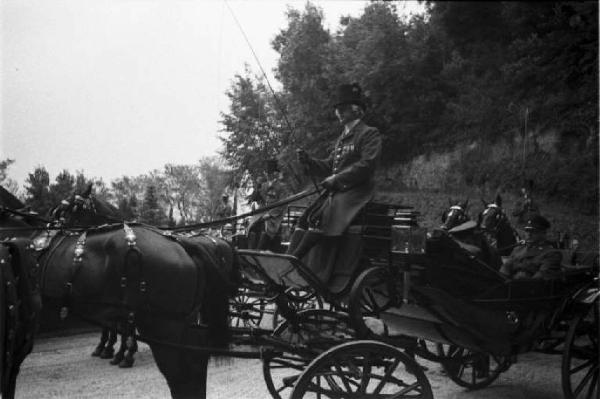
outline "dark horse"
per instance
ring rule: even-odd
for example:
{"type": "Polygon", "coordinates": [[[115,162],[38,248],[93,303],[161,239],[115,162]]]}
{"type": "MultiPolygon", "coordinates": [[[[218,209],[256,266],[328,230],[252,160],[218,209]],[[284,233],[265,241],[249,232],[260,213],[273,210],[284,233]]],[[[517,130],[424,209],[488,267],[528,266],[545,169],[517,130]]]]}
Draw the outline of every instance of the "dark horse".
{"type": "Polygon", "coordinates": [[[457,244],[476,258],[497,270],[501,265],[501,259],[490,240],[476,222],[472,221],[467,211],[469,204],[469,199],[462,202],[458,201],[449,201],[449,208],[442,213],[442,225],[439,227],[455,240],[457,244]]]}
{"type": "Polygon", "coordinates": [[[14,398],[16,379],[23,361],[33,348],[33,337],[39,317],[41,308],[41,298],[39,288],[37,284],[38,266],[32,251],[30,239],[36,232],[36,215],[25,211],[22,203],[9,192],[0,186],[0,393],[3,398],[14,398]]]}
{"type": "Polygon", "coordinates": [[[470,220],[470,218],[467,212],[469,200],[468,199],[462,202],[449,200],[449,208],[444,211],[441,218],[442,222],[441,228],[445,230],[449,230],[470,220]]]}
{"type": "Polygon", "coordinates": [[[478,215],[478,225],[484,232],[492,244],[501,256],[509,256],[513,248],[518,244],[520,240],[518,235],[512,227],[508,218],[502,207],[502,197],[498,194],[493,202],[487,202],[482,199],[484,207],[483,211],[478,215]]]}
{"type": "Polygon", "coordinates": [[[206,374],[210,352],[228,345],[228,299],[236,289],[237,275],[236,258],[232,247],[225,241],[203,236],[187,238],[170,235],[152,227],[139,224],[127,224],[114,218],[114,207],[90,195],[76,197],[59,208],[54,214],[62,222],[61,229],[54,236],[46,249],[39,251],[40,283],[44,306],[56,307],[63,316],[71,313],[91,322],[104,326],[114,323],[124,326],[123,333],[132,338],[139,331],[139,339],[149,344],[158,367],[168,383],[173,398],[204,398],[206,394],[206,374]]]}

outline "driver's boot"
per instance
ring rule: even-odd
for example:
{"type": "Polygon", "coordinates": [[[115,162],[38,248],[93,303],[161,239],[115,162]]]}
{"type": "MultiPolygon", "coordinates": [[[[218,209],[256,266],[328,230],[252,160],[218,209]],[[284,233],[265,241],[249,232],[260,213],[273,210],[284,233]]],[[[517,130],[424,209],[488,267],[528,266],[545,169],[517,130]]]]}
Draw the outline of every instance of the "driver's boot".
{"type": "Polygon", "coordinates": [[[304,234],[298,245],[292,248],[291,244],[289,250],[288,248],[288,253],[294,256],[299,259],[303,258],[318,242],[322,240],[323,236],[323,232],[319,230],[309,229],[304,234]]]}

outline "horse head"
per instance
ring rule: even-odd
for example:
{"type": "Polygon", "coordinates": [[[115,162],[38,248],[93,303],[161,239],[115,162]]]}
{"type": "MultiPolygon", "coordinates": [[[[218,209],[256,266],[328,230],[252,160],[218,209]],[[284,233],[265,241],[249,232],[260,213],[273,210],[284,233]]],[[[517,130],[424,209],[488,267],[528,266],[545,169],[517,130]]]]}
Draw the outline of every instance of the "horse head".
{"type": "Polygon", "coordinates": [[[488,232],[492,233],[496,233],[502,224],[508,223],[508,219],[505,213],[502,208],[502,197],[498,194],[493,202],[486,202],[483,198],[482,201],[484,207],[483,211],[479,214],[478,219],[478,224],[481,229],[488,232]]]}
{"type": "Polygon", "coordinates": [[[500,255],[505,256],[509,255],[513,247],[518,241],[518,236],[512,227],[508,218],[502,207],[502,197],[498,194],[493,202],[487,202],[482,199],[482,203],[484,204],[484,208],[478,216],[478,225],[487,237],[490,242],[498,251],[500,255]]]}
{"type": "Polygon", "coordinates": [[[469,199],[462,202],[458,201],[454,201],[449,200],[449,208],[445,210],[442,214],[442,223],[441,228],[445,230],[449,230],[463,223],[467,222],[470,218],[467,212],[469,199]]]}
{"type": "Polygon", "coordinates": [[[92,193],[92,184],[90,184],[85,191],[79,194],[73,194],[70,198],[63,201],[51,211],[52,218],[56,221],[60,221],[65,226],[92,226],[113,223],[119,223],[123,221],[123,216],[118,209],[105,200],[95,197],[92,193]]]}

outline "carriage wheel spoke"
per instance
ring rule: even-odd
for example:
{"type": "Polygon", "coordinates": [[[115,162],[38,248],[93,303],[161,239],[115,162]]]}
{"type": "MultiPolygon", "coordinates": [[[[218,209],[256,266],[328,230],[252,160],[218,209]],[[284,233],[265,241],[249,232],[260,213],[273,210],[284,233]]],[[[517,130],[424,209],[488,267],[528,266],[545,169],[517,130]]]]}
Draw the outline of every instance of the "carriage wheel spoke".
{"type": "MultiPolygon", "coordinates": [[[[364,359],[364,363],[362,367],[362,374],[361,372],[359,387],[357,391],[359,393],[365,393],[369,383],[371,375],[370,372],[372,365],[372,360],[370,355],[366,355],[364,359]]],[[[361,370],[357,367],[358,374],[361,370]]]]}
{"type": "Polygon", "coordinates": [[[385,373],[384,374],[381,379],[381,380],[373,392],[374,394],[378,394],[383,388],[390,378],[392,373],[395,371],[398,366],[400,362],[400,358],[394,359],[394,361],[391,366],[386,367],[385,373]]]}
{"type": "Polygon", "coordinates": [[[420,393],[422,393],[420,388],[420,386],[419,382],[414,382],[416,383],[407,386],[399,392],[390,397],[390,399],[400,399],[406,394],[412,391],[416,391],[420,393]]]}
{"type": "Polygon", "coordinates": [[[574,397],[577,397],[579,394],[587,384],[587,383],[595,374],[598,368],[597,366],[591,368],[590,369],[586,374],[578,385],[574,392],[574,397]]]}
{"type": "Polygon", "coordinates": [[[379,314],[380,309],[375,298],[374,294],[372,289],[365,289],[365,292],[370,302],[366,304],[366,308],[369,312],[369,310],[374,314],[379,314]]]}
{"type": "Polygon", "coordinates": [[[589,360],[585,362],[570,370],[569,369],[570,374],[574,374],[590,366],[595,361],[591,360],[589,360]]]}
{"type": "Polygon", "coordinates": [[[594,391],[598,388],[598,373],[594,373],[594,375],[590,384],[588,390],[586,397],[586,399],[593,399],[593,395],[594,391]]]}
{"type": "Polygon", "coordinates": [[[347,392],[352,392],[352,390],[350,384],[351,382],[347,376],[347,373],[344,373],[341,366],[338,361],[334,366],[347,392]]]}

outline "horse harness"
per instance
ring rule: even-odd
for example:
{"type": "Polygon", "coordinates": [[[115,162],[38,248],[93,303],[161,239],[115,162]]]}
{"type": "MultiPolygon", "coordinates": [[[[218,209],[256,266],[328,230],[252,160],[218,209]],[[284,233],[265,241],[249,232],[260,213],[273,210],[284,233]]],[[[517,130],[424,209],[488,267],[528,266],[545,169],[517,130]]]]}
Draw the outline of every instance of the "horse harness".
{"type": "Polygon", "coordinates": [[[1,385],[5,386],[12,370],[13,365],[19,364],[22,359],[30,350],[33,344],[33,337],[35,325],[41,306],[38,278],[39,266],[34,256],[28,256],[28,251],[32,249],[27,239],[14,239],[0,241],[0,281],[3,286],[0,290],[4,302],[3,309],[0,314],[5,318],[0,334],[2,341],[0,359],[2,366],[1,385]]]}

